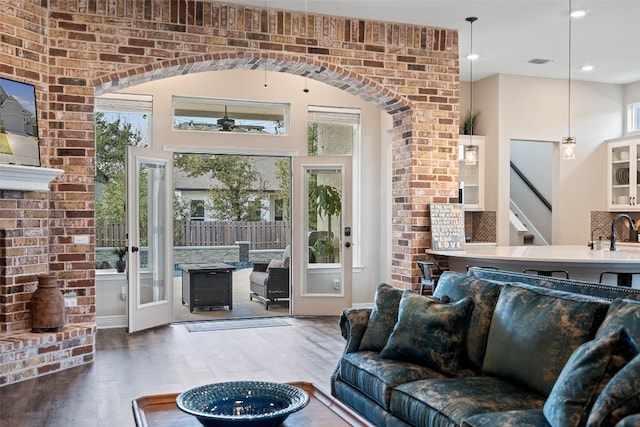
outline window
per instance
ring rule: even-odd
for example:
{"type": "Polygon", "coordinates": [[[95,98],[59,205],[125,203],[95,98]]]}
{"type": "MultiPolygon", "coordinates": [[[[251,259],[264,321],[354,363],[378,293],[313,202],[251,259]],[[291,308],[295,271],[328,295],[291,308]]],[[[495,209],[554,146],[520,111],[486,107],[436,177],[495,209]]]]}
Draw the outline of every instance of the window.
{"type": "MultiPolygon", "coordinates": [[[[99,268],[110,269],[118,258],[112,252],[113,247],[124,246],[126,242],[125,217],[125,179],[126,175],[125,166],[127,145],[144,146],[151,146],[152,108],[152,96],[113,94],[106,94],[96,98],[95,131],[96,163],[95,208],[96,234],[96,264],[99,268]]],[[[146,215],[146,211],[141,210],[141,216],[146,215]]],[[[147,218],[141,218],[142,223],[147,218]]],[[[146,191],[145,186],[141,191],[146,191]]]]}
{"type": "MultiPolygon", "coordinates": [[[[352,169],[353,173],[352,186],[353,220],[352,229],[358,230],[360,220],[360,193],[358,176],[360,175],[359,159],[360,123],[360,109],[314,106],[308,106],[308,156],[352,156],[352,169]]],[[[314,174],[309,176],[309,192],[314,193],[327,193],[320,200],[332,207],[338,206],[338,202],[341,198],[339,186],[340,182],[337,177],[330,174],[323,173],[318,175],[314,174]]],[[[320,235],[341,237],[341,218],[338,216],[324,224],[320,215],[316,215],[319,205],[310,202],[309,225],[310,236],[320,235]]],[[[360,256],[358,240],[359,233],[353,233],[355,241],[353,255],[353,261],[357,264],[360,256]]],[[[326,207],[320,209],[326,211],[326,207]]]]}
{"type": "Polygon", "coordinates": [[[309,143],[308,152],[310,156],[352,155],[354,151],[354,146],[359,134],[360,111],[357,109],[322,107],[318,106],[310,106],[308,111],[309,115],[309,143]]]}
{"type": "Polygon", "coordinates": [[[260,135],[286,135],[288,110],[288,104],[269,103],[254,101],[246,101],[191,97],[173,96],[173,129],[184,131],[200,131],[238,133],[248,133],[260,135]]]}
{"type": "Polygon", "coordinates": [[[191,211],[190,220],[195,221],[204,221],[205,217],[205,204],[203,200],[191,200],[190,205],[191,203],[191,211]]]}
{"type": "Polygon", "coordinates": [[[628,132],[640,132],[640,102],[629,105],[628,114],[628,132]]]}

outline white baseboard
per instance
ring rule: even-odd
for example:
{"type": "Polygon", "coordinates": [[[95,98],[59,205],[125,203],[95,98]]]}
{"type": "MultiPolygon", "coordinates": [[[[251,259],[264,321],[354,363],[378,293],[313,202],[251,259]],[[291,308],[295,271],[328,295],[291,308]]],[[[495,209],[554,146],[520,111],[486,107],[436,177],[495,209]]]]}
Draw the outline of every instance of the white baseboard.
{"type": "Polygon", "coordinates": [[[97,329],[122,328],[127,328],[127,315],[114,315],[112,316],[96,316],[96,323],[97,329]]]}
{"type": "Polygon", "coordinates": [[[374,304],[373,302],[369,303],[358,303],[352,304],[352,307],[355,308],[372,308],[374,304]]]}

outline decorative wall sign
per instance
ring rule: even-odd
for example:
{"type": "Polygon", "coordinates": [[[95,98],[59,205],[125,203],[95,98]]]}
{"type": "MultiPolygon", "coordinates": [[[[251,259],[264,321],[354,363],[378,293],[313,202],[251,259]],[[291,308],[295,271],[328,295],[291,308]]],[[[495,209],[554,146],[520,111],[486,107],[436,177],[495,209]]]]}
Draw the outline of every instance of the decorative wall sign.
{"type": "Polygon", "coordinates": [[[35,166],[40,166],[40,162],[35,86],[3,78],[0,78],[0,163],[7,163],[16,165],[35,166]]]}
{"type": "Polygon", "coordinates": [[[448,203],[446,204],[430,204],[431,233],[432,239],[432,249],[437,250],[463,250],[465,247],[465,226],[463,205],[459,203],[448,203]]]}

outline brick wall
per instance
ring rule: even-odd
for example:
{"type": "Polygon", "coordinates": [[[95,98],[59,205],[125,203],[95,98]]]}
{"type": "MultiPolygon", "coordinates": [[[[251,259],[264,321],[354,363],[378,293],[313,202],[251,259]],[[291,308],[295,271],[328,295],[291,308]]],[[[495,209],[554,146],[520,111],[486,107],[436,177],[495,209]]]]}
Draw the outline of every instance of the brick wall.
{"type": "MultiPolygon", "coordinates": [[[[71,325],[95,322],[93,191],[94,187],[94,154],[93,109],[95,95],[153,80],[192,72],[241,68],[286,72],[323,81],[364,99],[393,115],[392,277],[396,286],[416,287],[420,277],[415,261],[423,258],[431,236],[423,228],[429,223],[427,204],[457,200],[457,156],[459,79],[457,33],[452,30],[233,5],[207,1],[120,0],[116,1],[12,0],[0,10],[0,75],[37,85],[42,159],[45,166],[63,169],[65,173],[51,185],[48,228],[49,269],[57,274],[65,291],[74,290],[83,298],[66,319],[71,325]],[[90,235],[89,245],[73,245],[73,235],[90,235]]],[[[0,313],[9,314],[15,308],[6,301],[16,297],[12,287],[2,287],[0,313]]],[[[11,274],[11,281],[34,283],[33,273],[17,272],[11,274]]]]}

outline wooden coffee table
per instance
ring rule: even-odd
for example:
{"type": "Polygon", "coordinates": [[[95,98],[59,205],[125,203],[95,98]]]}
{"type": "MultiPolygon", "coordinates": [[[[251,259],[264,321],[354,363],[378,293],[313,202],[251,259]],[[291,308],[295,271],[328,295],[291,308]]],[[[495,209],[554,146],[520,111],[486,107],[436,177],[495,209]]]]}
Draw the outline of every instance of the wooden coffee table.
{"type": "MultiPolygon", "coordinates": [[[[373,427],[373,425],[346,406],[321,390],[317,389],[313,384],[305,382],[291,382],[290,384],[306,391],[310,397],[310,402],[305,408],[289,416],[282,425],[286,427],[311,427],[315,426],[330,427],[352,426],[373,427]]],[[[133,400],[132,404],[136,427],[195,427],[202,426],[195,417],[178,409],[175,402],[178,393],[171,394],[144,396],[140,398],[133,400]]]]}

